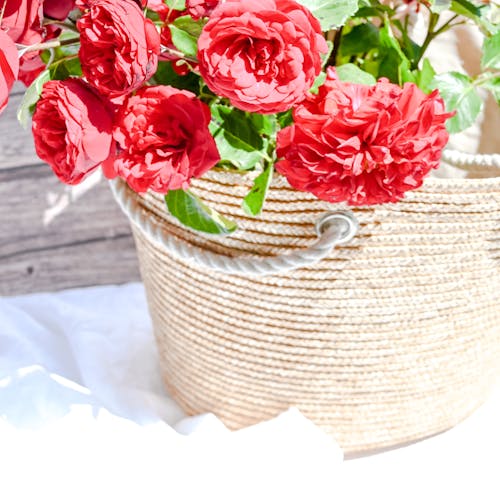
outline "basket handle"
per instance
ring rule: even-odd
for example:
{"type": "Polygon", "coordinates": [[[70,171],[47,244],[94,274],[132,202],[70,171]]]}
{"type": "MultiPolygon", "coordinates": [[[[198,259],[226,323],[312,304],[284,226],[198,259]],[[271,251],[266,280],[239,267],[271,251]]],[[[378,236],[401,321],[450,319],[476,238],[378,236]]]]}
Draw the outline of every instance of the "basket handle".
{"type": "Polygon", "coordinates": [[[500,168],[500,154],[478,154],[468,153],[452,149],[444,149],[442,153],[442,160],[453,166],[466,169],[473,166],[500,168]]]}
{"type": "Polygon", "coordinates": [[[327,212],[316,224],[316,231],[319,237],[311,246],[281,255],[265,257],[232,257],[223,255],[191,245],[173,236],[163,229],[159,223],[152,217],[148,217],[144,210],[139,206],[135,197],[130,196],[125,182],[117,178],[110,181],[112,191],[121,209],[135,225],[141,229],[149,238],[166,249],[171,255],[186,261],[193,261],[204,267],[228,274],[236,274],[250,276],[264,276],[293,270],[315,264],[330,254],[334,247],[349,242],[357,233],[359,226],[358,222],[352,213],[348,211],[327,212]]]}

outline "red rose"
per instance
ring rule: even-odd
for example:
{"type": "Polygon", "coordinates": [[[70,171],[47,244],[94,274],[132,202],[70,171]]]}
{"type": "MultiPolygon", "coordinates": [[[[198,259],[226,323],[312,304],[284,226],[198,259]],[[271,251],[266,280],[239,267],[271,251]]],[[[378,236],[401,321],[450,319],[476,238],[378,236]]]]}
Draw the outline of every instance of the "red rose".
{"type": "Polygon", "coordinates": [[[19,66],[19,61],[18,52],[14,43],[11,39],[4,31],[0,29],[0,113],[4,110],[7,104],[10,91],[18,76],[19,66]]]}
{"type": "Polygon", "coordinates": [[[1,27],[7,32],[9,36],[14,42],[25,45],[32,45],[41,41],[42,24],[43,18],[42,0],[0,0],[0,10],[3,10],[3,15],[1,19],[1,27]]]}
{"type": "Polygon", "coordinates": [[[53,19],[60,20],[65,20],[70,12],[74,9],[75,5],[75,0],[44,0],[43,7],[44,11],[44,15],[53,19]]]}
{"type": "Polygon", "coordinates": [[[186,7],[189,14],[193,19],[197,20],[201,18],[210,16],[213,11],[217,6],[219,4],[219,0],[186,0],[186,7]]]}
{"type": "Polygon", "coordinates": [[[437,91],[427,96],[414,83],[406,83],[402,88],[383,78],[374,86],[340,82],[334,71],[329,68],[327,80],[316,96],[312,95],[294,110],[294,124],[278,132],[277,156],[283,159],[276,164],[277,171],[286,176],[290,184],[298,190],[311,192],[320,199],[332,202],[346,201],[352,205],[363,205],[398,201],[408,191],[419,187],[430,170],[438,167],[442,150],[449,138],[444,123],[454,113],[446,113],[444,103],[437,91]]]}
{"type": "Polygon", "coordinates": [[[220,158],[215,142],[208,129],[210,114],[208,106],[196,98],[195,94],[168,86],[149,86],[141,89],[133,96],[129,97],[118,114],[113,134],[121,150],[114,164],[116,173],[127,181],[131,188],[137,192],[144,192],[150,189],[164,194],[170,190],[187,188],[192,177],[199,177],[216,164],[220,158]]]}
{"type": "Polygon", "coordinates": [[[68,184],[78,184],[109,157],[112,146],[112,114],[105,102],[81,79],[69,79],[64,81],[49,81],[44,86],[33,117],[32,128],[36,150],[39,157],[50,165],[60,180],[68,184]]]}
{"type": "Polygon", "coordinates": [[[198,55],[200,72],[209,87],[214,93],[228,98],[235,107],[251,112],[272,113],[284,111],[303,99],[321,68],[320,53],[326,53],[327,47],[319,23],[306,8],[291,0],[244,0],[223,2],[214,10],[198,41],[198,55]]]}
{"type": "Polygon", "coordinates": [[[114,97],[130,93],[143,85],[156,72],[160,45],[159,35],[151,20],[145,18],[143,13],[133,0],[122,0],[118,2],[111,0],[89,0],[89,8],[79,20],[77,24],[81,34],[81,45],[79,53],[83,73],[89,83],[101,93],[114,97]]]}

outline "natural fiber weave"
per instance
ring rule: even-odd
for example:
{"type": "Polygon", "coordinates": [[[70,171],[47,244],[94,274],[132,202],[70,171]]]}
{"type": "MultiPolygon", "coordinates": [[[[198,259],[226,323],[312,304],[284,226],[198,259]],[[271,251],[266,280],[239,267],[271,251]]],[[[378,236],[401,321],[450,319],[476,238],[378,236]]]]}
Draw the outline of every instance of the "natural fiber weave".
{"type": "MultiPolygon", "coordinates": [[[[359,234],[349,245],[336,249],[329,258],[309,268],[273,276],[254,278],[221,274],[173,258],[135,226],[134,230],[145,287],[161,356],[164,379],[173,396],[188,413],[215,412],[232,430],[272,417],[293,405],[336,438],[346,452],[380,448],[417,439],[447,429],[463,419],[484,401],[500,373],[500,178],[478,179],[428,179],[422,189],[408,193],[400,203],[353,210],[361,225],[359,234]]],[[[185,241],[226,255],[273,255],[310,245],[315,239],[314,224],[327,210],[347,208],[318,201],[311,195],[292,190],[280,176],[273,181],[262,218],[246,217],[239,206],[252,181],[239,174],[212,172],[192,183],[192,190],[220,212],[236,221],[241,229],[230,237],[207,237],[182,228],[167,214],[162,196],[150,194],[139,198],[141,206],[165,225],[169,232],[185,241]]]]}

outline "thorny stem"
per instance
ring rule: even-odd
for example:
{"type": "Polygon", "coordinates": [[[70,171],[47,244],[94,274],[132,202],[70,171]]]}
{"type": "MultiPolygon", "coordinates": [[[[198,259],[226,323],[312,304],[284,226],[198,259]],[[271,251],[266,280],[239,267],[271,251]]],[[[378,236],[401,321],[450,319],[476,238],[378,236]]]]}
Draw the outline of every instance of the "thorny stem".
{"type": "Polygon", "coordinates": [[[59,26],[73,32],[78,33],[76,26],[72,23],[62,21],[54,20],[45,20],[43,24],[44,24],[44,26],[54,25],[59,26]]]}
{"type": "Polygon", "coordinates": [[[46,64],[46,67],[49,68],[51,67],[55,59],[55,52],[53,49],[49,49],[49,59],[46,64]]]}
{"type": "Polygon", "coordinates": [[[325,67],[331,66],[335,66],[340,46],[341,39],[342,35],[343,28],[341,25],[335,32],[333,39],[333,48],[328,60],[325,65],[325,67]]]}
{"type": "Polygon", "coordinates": [[[168,47],[162,46],[162,53],[165,53],[171,55],[180,59],[183,59],[187,61],[192,62],[197,64],[198,60],[194,57],[190,57],[179,51],[168,47]]]}
{"type": "Polygon", "coordinates": [[[477,79],[474,80],[474,86],[480,86],[486,82],[487,82],[496,78],[500,78],[500,71],[495,71],[497,72],[487,72],[479,75],[477,79]]]}
{"type": "Polygon", "coordinates": [[[440,34],[449,29],[453,27],[464,23],[466,21],[461,21],[457,23],[452,24],[455,19],[460,15],[456,14],[438,28],[434,30],[439,20],[439,14],[431,12],[428,31],[425,39],[422,45],[418,58],[413,62],[412,69],[417,69],[419,63],[426,51],[430,43],[440,34]]]}
{"type": "Polygon", "coordinates": [[[412,65],[412,69],[417,69],[420,61],[429,45],[435,36],[434,29],[439,19],[439,14],[431,12],[430,16],[428,29],[426,37],[421,47],[419,55],[412,65]]]}
{"type": "Polygon", "coordinates": [[[0,12],[0,26],[2,22],[7,2],[7,0],[4,0],[3,5],[0,12]]]}
{"type": "Polygon", "coordinates": [[[454,20],[458,18],[459,16],[460,15],[456,14],[453,16],[434,32],[433,35],[434,37],[445,31],[453,26],[457,25],[458,24],[462,24],[462,22],[454,24],[455,25],[451,24],[454,20]]]}
{"type": "Polygon", "coordinates": [[[210,106],[211,105],[219,99],[218,96],[210,94],[203,92],[203,90],[200,90],[198,95],[204,102],[210,106]]]}
{"type": "Polygon", "coordinates": [[[50,40],[52,41],[38,43],[30,46],[26,46],[18,44],[16,45],[19,51],[20,49],[22,54],[30,52],[34,52],[43,50],[47,49],[51,49],[63,46],[72,45],[76,44],[80,41],[79,37],[63,40],[50,40]]]}
{"type": "Polygon", "coordinates": [[[79,56],[76,54],[72,55],[66,56],[65,57],[55,60],[49,61],[46,66],[47,69],[50,69],[63,62],[68,61],[74,59],[75,59],[79,56]]]}

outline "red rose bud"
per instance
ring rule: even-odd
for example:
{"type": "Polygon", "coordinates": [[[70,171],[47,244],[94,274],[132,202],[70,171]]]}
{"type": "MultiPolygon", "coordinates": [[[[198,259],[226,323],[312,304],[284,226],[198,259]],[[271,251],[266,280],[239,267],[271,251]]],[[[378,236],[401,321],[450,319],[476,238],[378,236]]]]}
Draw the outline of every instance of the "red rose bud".
{"type": "Polygon", "coordinates": [[[112,113],[105,102],[81,79],[70,79],[63,81],[49,81],[44,86],[33,117],[32,128],[36,151],[39,157],[50,165],[59,179],[66,184],[78,184],[109,157],[112,147],[112,113]]]}
{"type": "Polygon", "coordinates": [[[4,110],[7,104],[10,91],[14,83],[18,77],[19,67],[19,59],[17,50],[15,44],[12,40],[4,31],[0,29],[0,113],[4,110]]]}
{"type": "Polygon", "coordinates": [[[75,7],[75,0],[44,0],[43,6],[44,14],[47,17],[58,20],[65,20],[69,14],[75,7]]]}
{"type": "Polygon", "coordinates": [[[251,112],[274,113],[288,110],[297,102],[302,101],[321,69],[320,53],[327,53],[327,47],[318,20],[304,7],[292,0],[243,0],[222,2],[213,12],[198,41],[198,56],[200,72],[208,86],[214,93],[228,98],[235,107],[251,112]]]}
{"type": "Polygon", "coordinates": [[[164,20],[167,15],[171,12],[173,12],[173,9],[171,9],[165,4],[163,0],[148,0],[147,4],[147,8],[152,11],[157,12],[163,20],[164,20]]]}
{"type": "MultiPolygon", "coordinates": [[[[23,82],[28,87],[46,67],[46,65],[41,58],[40,51],[32,52],[34,51],[27,51],[20,59],[19,80],[23,82]]],[[[44,28],[43,37],[43,41],[47,41],[58,37],[61,33],[61,29],[55,25],[51,24],[44,28]]]]}
{"type": "Polygon", "coordinates": [[[311,192],[320,199],[332,202],[347,202],[352,205],[364,205],[399,201],[406,191],[418,188],[430,170],[439,166],[441,153],[448,140],[445,122],[454,113],[446,113],[444,103],[436,90],[427,96],[414,83],[406,83],[402,88],[383,79],[373,86],[340,82],[330,67],[325,84],[320,87],[318,95],[312,95],[294,109],[294,124],[278,132],[277,156],[283,159],[276,164],[277,171],[286,176],[291,186],[301,191],[311,192]]]}
{"type": "Polygon", "coordinates": [[[19,74],[18,78],[26,87],[30,86],[33,82],[46,67],[46,65],[43,61],[38,53],[28,53],[20,59],[20,63],[19,74]]]}
{"type": "MultiPolygon", "coordinates": [[[[185,11],[171,10],[167,13],[161,12],[158,13],[164,24],[161,29],[160,37],[161,45],[168,48],[176,49],[172,41],[172,36],[169,24],[174,22],[178,17],[185,15],[185,11]]],[[[167,52],[160,55],[160,59],[173,60],[177,60],[180,58],[177,56],[172,56],[167,52]]]]}
{"type": "Polygon", "coordinates": [[[81,45],[79,53],[83,73],[89,83],[101,93],[113,97],[130,93],[143,85],[156,72],[160,45],[160,37],[152,21],[145,18],[143,13],[133,0],[122,0],[118,2],[111,0],[90,0],[88,9],[79,20],[77,24],[81,34],[81,45]]]}
{"type": "Polygon", "coordinates": [[[0,11],[4,10],[1,22],[1,28],[7,32],[9,36],[14,42],[25,45],[32,45],[41,41],[43,14],[42,4],[44,0],[0,0],[0,11]]]}
{"type": "Polygon", "coordinates": [[[208,106],[199,100],[193,93],[168,86],[148,86],[140,89],[126,101],[116,118],[113,136],[118,143],[120,151],[114,165],[116,173],[127,181],[131,188],[137,192],[144,192],[149,189],[164,194],[170,190],[187,188],[191,178],[201,176],[218,162],[220,158],[214,140],[209,131],[210,113],[208,106]]]}
{"type": "Polygon", "coordinates": [[[177,49],[173,43],[172,38],[172,34],[169,26],[173,21],[179,17],[186,15],[185,11],[172,10],[168,11],[159,10],[158,13],[164,24],[161,29],[160,38],[162,48],[166,48],[167,50],[162,51],[159,56],[160,60],[170,61],[173,69],[176,73],[182,76],[190,72],[192,67],[197,67],[193,63],[187,64],[183,59],[183,58],[173,54],[169,49],[174,49],[177,54],[177,49]]]}
{"type": "Polygon", "coordinates": [[[209,17],[213,11],[217,6],[219,4],[219,0],[186,0],[186,7],[189,14],[193,19],[197,20],[204,17],[209,17]]]}

